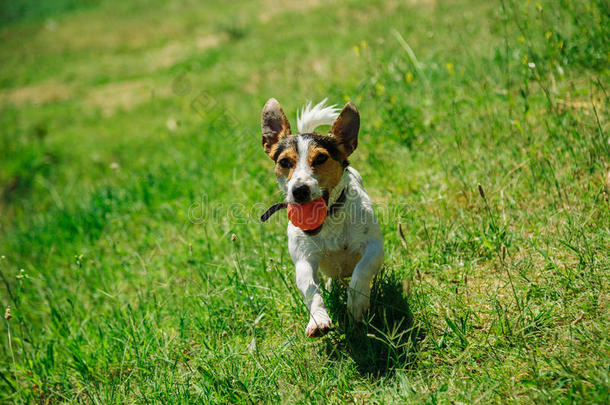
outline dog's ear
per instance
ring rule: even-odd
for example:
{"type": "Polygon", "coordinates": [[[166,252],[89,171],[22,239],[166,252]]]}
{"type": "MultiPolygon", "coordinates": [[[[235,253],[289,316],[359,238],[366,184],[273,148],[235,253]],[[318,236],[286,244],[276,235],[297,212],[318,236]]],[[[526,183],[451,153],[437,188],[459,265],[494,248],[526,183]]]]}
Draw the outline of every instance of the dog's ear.
{"type": "Polygon", "coordinates": [[[273,159],[273,146],[284,137],[290,135],[290,125],[278,101],[271,97],[266,103],[263,109],[261,118],[262,144],[265,152],[273,159]]]}
{"type": "Polygon", "coordinates": [[[348,102],[344,107],[332,126],[332,127],[329,133],[337,139],[345,154],[345,157],[349,156],[357,147],[360,122],[359,114],[355,106],[352,102],[348,102]]]}

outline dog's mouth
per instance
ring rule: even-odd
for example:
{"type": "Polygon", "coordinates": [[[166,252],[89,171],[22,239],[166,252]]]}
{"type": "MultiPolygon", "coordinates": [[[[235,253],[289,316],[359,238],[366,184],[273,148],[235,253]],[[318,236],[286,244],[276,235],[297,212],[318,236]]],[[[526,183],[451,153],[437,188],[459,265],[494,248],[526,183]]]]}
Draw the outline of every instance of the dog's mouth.
{"type": "MultiPolygon", "coordinates": [[[[329,208],[330,193],[326,188],[318,199],[323,200],[324,204],[325,212],[320,213],[320,205],[308,207],[312,209],[308,211],[313,211],[318,210],[313,215],[320,215],[323,217],[319,226],[312,229],[302,229],[305,227],[297,225],[301,222],[300,219],[303,219],[305,224],[312,224],[305,218],[296,219],[298,218],[294,215],[302,211],[308,205],[315,204],[315,200],[313,200],[299,204],[291,204],[287,202],[282,202],[274,204],[265,211],[261,217],[261,222],[266,222],[273,214],[282,209],[288,208],[289,212],[288,215],[294,225],[303,230],[304,233],[310,236],[316,235],[321,231],[328,216],[331,215],[343,206],[345,202],[345,188],[341,193],[338,199],[329,208]],[[289,211],[295,211],[293,213],[289,211]]],[[[313,224],[316,224],[315,219],[313,224]]]]}
{"type": "Polygon", "coordinates": [[[321,224],[317,227],[313,229],[309,230],[303,230],[307,235],[312,236],[318,234],[322,229],[324,225],[324,223],[328,214],[329,209],[328,208],[330,193],[327,189],[323,189],[322,197],[324,201],[326,209],[326,214],[324,219],[321,224]]]}
{"type": "Polygon", "coordinates": [[[287,215],[293,225],[304,231],[313,231],[323,224],[328,213],[327,205],[324,199],[321,197],[306,203],[296,204],[287,204],[287,215]]]}

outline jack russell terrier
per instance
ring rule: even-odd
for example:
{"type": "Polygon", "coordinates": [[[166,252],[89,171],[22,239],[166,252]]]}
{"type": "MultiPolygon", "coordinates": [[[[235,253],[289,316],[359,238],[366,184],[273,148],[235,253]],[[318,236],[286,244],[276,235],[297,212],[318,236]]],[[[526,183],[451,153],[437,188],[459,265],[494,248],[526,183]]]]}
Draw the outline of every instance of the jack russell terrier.
{"type": "Polygon", "coordinates": [[[326,99],[313,107],[308,103],[297,116],[297,134],[293,134],[288,121],[277,100],[270,98],[264,106],[261,119],[262,145],[265,152],[275,163],[275,172],[280,189],[286,194],[285,202],[275,204],[266,211],[260,219],[264,222],[279,209],[287,208],[290,221],[287,228],[289,251],[296,269],[296,284],[304,296],[310,315],[305,334],[309,337],[323,336],[331,329],[331,320],[325,308],[319,287],[318,268],[330,278],[342,280],[351,276],[348,292],[348,311],[356,321],[360,321],[369,308],[370,287],[373,278],[383,264],[384,254],[382,233],[374,212],[372,202],[363,187],[362,179],[358,172],[349,165],[348,158],[357,147],[360,118],[354,103],[348,102],[340,112],[333,106],[325,106],[326,99]],[[316,133],[315,128],[324,125],[332,125],[328,135],[316,133]]]}

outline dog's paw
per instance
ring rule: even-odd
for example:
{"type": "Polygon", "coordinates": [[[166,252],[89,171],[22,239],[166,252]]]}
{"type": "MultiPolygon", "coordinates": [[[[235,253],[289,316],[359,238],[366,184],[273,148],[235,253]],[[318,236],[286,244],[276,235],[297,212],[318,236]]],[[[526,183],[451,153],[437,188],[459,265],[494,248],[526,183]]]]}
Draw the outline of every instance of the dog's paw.
{"type": "Polygon", "coordinates": [[[311,316],[305,332],[307,337],[320,337],[326,334],[330,331],[331,327],[331,320],[326,311],[322,309],[323,310],[318,310],[311,316]]]}
{"type": "Polygon", "coordinates": [[[364,315],[368,312],[370,304],[369,296],[370,294],[370,289],[357,289],[351,288],[348,292],[347,308],[352,317],[357,321],[361,321],[364,315]]]}

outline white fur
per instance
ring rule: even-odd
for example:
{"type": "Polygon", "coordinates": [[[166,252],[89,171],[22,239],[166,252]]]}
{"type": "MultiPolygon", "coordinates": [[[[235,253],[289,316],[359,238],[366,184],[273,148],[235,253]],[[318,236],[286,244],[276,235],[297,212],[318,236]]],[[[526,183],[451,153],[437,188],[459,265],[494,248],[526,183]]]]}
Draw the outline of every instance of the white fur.
{"type": "Polygon", "coordinates": [[[335,105],[329,106],[325,106],[327,99],[326,98],[312,108],[312,103],[310,100],[297,114],[297,128],[300,133],[313,133],[318,126],[325,125],[332,125],[338,116],[339,114],[339,110],[335,105]]]}
{"type": "Polygon", "coordinates": [[[286,194],[287,203],[296,203],[292,191],[296,187],[305,185],[309,187],[311,194],[311,200],[316,199],[322,196],[322,190],[319,185],[318,181],[311,168],[308,162],[308,151],[311,142],[303,137],[298,136],[297,141],[297,151],[299,158],[295,169],[289,181],[285,185],[284,190],[286,194]]]}
{"type": "Polygon", "coordinates": [[[331,193],[329,205],[333,204],[344,189],[346,197],[344,206],[333,215],[327,218],[319,234],[311,236],[289,222],[287,231],[289,240],[289,251],[296,268],[296,282],[299,289],[303,294],[310,313],[310,319],[305,333],[310,336],[329,328],[331,322],[320,293],[317,271],[319,269],[331,278],[340,279],[351,276],[348,294],[348,309],[356,320],[360,320],[369,307],[370,283],[382,264],[384,255],[382,233],[374,213],[371,200],[364,190],[361,177],[355,169],[348,167],[344,172],[340,182],[331,193]]]}

